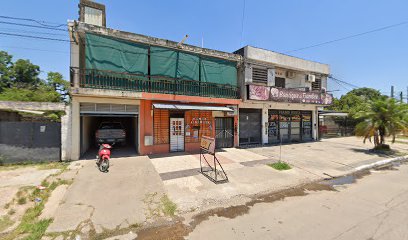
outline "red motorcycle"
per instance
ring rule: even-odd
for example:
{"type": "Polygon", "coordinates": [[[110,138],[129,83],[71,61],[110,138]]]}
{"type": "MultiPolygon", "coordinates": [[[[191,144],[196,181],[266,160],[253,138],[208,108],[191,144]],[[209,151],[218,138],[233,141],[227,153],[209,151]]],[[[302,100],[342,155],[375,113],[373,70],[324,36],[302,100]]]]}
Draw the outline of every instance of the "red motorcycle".
{"type": "Polygon", "coordinates": [[[100,145],[97,157],[97,162],[96,162],[98,167],[101,172],[107,172],[109,167],[109,163],[111,151],[109,150],[113,147],[110,145],[105,143],[100,145]]]}

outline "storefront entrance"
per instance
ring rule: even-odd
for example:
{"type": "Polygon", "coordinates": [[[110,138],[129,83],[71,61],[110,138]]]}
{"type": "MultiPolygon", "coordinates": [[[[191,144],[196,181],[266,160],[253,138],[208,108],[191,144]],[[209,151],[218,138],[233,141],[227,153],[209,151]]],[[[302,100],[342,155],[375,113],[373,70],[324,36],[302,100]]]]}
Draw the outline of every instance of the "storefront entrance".
{"type": "Polygon", "coordinates": [[[224,148],[233,147],[234,137],[233,120],[235,120],[231,117],[227,117],[223,118],[222,117],[218,117],[216,118],[215,119],[215,128],[216,148],[224,148]]]}
{"type": "Polygon", "coordinates": [[[312,140],[312,111],[301,111],[279,110],[268,110],[268,142],[272,144],[281,143],[308,141],[312,140]]]}
{"type": "Polygon", "coordinates": [[[184,118],[170,118],[170,151],[173,152],[177,152],[184,151],[184,118]]]}
{"type": "Polygon", "coordinates": [[[262,131],[261,124],[261,113],[262,115],[261,109],[246,109],[244,108],[239,110],[239,141],[240,145],[259,144],[263,143],[262,142],[261,135],[261,129],[262,131]]]}

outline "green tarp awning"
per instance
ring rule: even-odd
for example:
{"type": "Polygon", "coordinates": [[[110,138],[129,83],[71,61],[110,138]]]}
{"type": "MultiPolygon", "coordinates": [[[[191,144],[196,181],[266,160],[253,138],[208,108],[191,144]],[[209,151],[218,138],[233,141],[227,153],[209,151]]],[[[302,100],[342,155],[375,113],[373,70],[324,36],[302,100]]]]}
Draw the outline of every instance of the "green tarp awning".
{"type": "Polygon", "coordinates": [[[105,70],[119,72],[148,75],[148,46],[141,45],[126,41],[107,37],[89,33],[86,33],[86,46],[85,50],[86,62],[86,68],[89,69],[105,70]]]}

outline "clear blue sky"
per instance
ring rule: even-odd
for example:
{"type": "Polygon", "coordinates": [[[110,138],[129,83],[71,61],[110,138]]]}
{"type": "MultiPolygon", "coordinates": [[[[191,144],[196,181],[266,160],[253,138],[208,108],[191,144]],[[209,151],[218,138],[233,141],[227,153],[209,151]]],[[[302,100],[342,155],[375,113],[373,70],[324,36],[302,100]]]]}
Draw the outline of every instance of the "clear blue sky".
{"type": "MultiPolygon", "coordinates": [[[[107,26],[113,28],[178,41],[186,34],[190,36],[187,43],[200,46],[203,37],[205,47],[230,52],[234,51],[245,45],[251,45],[279,52],[284,52],[401,22],[408,20],[408,0],[334,0],[262,1],[246,0],[243,37],[241,42],[243,0],[199,0],[195,1],[187,0],[176,1],[164,0],[135,1],[131,0],[99,0],[107,7],[107,26]]],[[[389,94],[391,85],[395,86],[396,91],[404,91],[405,97],[408,84],[408,24],[319,47],[291,53],[291,55],[324,63],[330,64],[333,76],[356,85],[375,88],[389,94]]],[[[27,39],[0,35],[0,49],[5,50],[12,54],[16,59],[20,58],[29,59],[44,71],[59,71],[69,78],[69,44],[51,41],[27,39]],[[33,50],[40,49],[45,51],[33,50]]],[[[78,11],[78,1],[54,0],[15,0],[1,2],[0,15],[37,19],[58,23],[65,23],[69,19],[77,19],[78,11]]],[[[0,32],[8,32],[67,39],[67,33],[52,31],[52,35],[40,35],[21,31],[49,32],[47,30],[23,28],[10,25],[0,24],[0,32]]],[[[330,81],[328,87],[332,90],[342,90],[337,95],[344,93],[345,89],[330,81]]],[[[1,18],[0,21],[9,21],[1,18]]]]}

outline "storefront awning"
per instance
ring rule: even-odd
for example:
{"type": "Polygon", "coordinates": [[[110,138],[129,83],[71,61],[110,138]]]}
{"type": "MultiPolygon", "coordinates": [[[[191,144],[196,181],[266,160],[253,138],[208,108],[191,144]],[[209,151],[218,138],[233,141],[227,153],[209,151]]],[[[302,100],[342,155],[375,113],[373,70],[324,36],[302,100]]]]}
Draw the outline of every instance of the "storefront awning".
{"type": "Polygon", "coordinates": [[[191,105],[187,105],[169,104],[153,104],[154,108],[159,109],[181,110],[192,110],[211,111],[219,111],[230,112],[234,112],[234,110],[230,108],[226,107],[214,106],[207,106],[191,105]]]}
{"type": "Polygon", "coordinates": [[[324,113],[319,113],[319,116],[332,116],[347,117],[348,115],[348,113],[338,112],[328,112],[324,113]]]}

